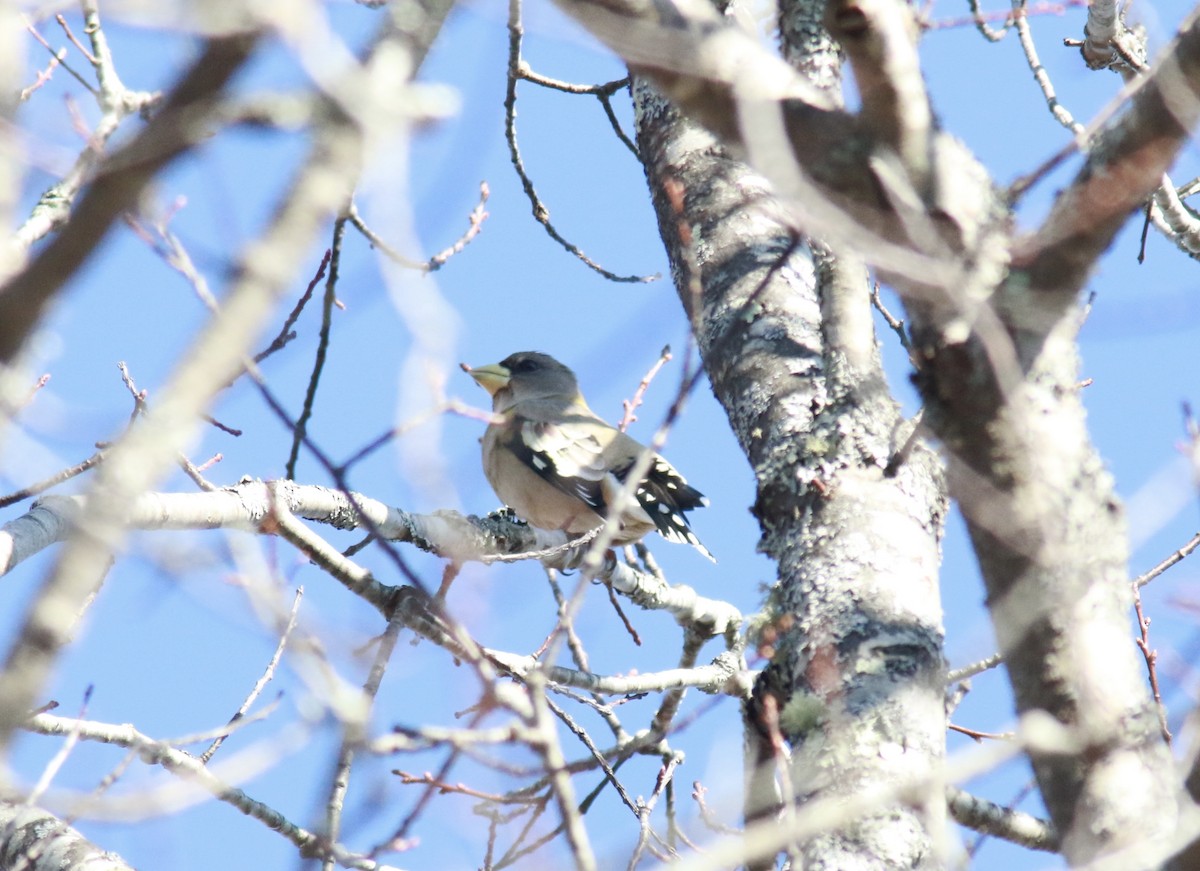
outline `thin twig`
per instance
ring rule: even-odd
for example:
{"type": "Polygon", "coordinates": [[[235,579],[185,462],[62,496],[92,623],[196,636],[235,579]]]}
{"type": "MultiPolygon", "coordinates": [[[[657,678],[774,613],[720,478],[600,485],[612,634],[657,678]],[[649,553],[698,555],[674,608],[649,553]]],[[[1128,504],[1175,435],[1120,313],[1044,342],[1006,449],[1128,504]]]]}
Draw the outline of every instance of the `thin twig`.
{"type": "Polygon", "coordinates": [[[626,283],[645,283],[659,279],[659,274],[644,276],[632,275],[622,276],[614,273],[601,266],[585,254],[580,248],[563,237],[550,221],[549,211],[540,199],[535,186],[524,165],[518,142],[516,128],[516,114],[517,82],[523,78],[522,69],[521,47],[523,36],[523,25],[521,19],[521,0],[510,0],[508,21],[509,41],[509,58],[505,102],[505,135],[510,154],[510,160],[521,181],[523,189],[530,202],[534,218],[542,225],[550,237],[592,269],[611,281],[626,283]]]}
{"type": "Polygon", "coordinates": [[[26,28],[36,41],[48,51],[52,58],[56,59],[61,66],[86,89],[95,96],[99,95],[97,88],[87,80],[67,62],[65,49],[54,50],[35,27],[33,22],[26,18],[26,28]]]}
{"type": "MultiPolygon", "coordinates": [[[[404,624],[398,612],[389,622],[380,642],[371,668],[363,687],[362,698],[365,703],[364,708],[355,719],[342,724],[342,738],[327,801],[324,835],[332,843],[337,841],[341,827],[341,820],[353,762],[366,740],[366,728],[369,721],[370,707],[376,699],[382,679],[392,655],[404,624]]],[[[324,871],[333,871],[336,857],[331,853],[326,853],[322,867],[324,871]]]]}
{"type": "Polygon", "coordinates": [[[265,359],[282,348],[295,337],[294,327],[299,317],[311,299],[316,287],[325,276],[330,264],[332,253],[332,249],[326,249],[315,273],[303,293],[285,319],[278,333],[268,346],[254,357],[255,363],[260,363],[265,359]]]}
{"type": "Polygon", "coordinates": [[[89,470],[102,462],[106,454],[106,450],[99,450],[86,459],[70,467],[64,469],[48,477],[0,498],[0,508],[6,507],[46,491],[89,470]]]}
{"type": "Polygon", "coordinates": [[[78,742],[83,721],[86,716],[88,707],[93,690],[93,685],[88,685],[85,689],[76,719],[76,725],[67,732],[66,738],[56,754],[48,762],[38,780],[25,798],[26,803],[32,806],[38,804],[41,798],[49,787],[78,742]]]}
{"type": "Polygon", "coordinates": [[[54,71],[66,56],[67,50],[63,47],[52,57],[45,68],[39,71],[34,82],[21,90],[17,101],[24,104],[32,95],[51,80],[54,71]]]}
{"type": "Polygon", "coordinates": [[[490,216],[485,207],[490,196],[490,186],[483,180],[480,184],[480,196],[479,200],[468,216],[468,228],[456,241],[425,261],[417,261],[404,256],[373,231],[359,212],[355,203],[351,202],[345,214],[351,224],[367,239],[371,246],[377,249],[394,262],[406,268],[428,272],[435,272],[447,263],[452,257],[462,252],[480,233],[484,222],[490,216]]]}
{"type": "Polygon", "coordinates": [[[632,398],[622,402],[624,412],[618,428],[622,432],[626,431],[631,423],[637,420],[635,411],[642,404],[646,392],[651,382],[665,364],[672,359],[670,345],[663,347],[658,358],[639,384],[632,398]]]}
{"type": "Polygon", "coordinates": [[[1014,740],[1017,736],[1015,732],[1008,732],[998,733],[986,732],[957,725],[953,723],[949,723],[947,727],[951,730],[970,737],[978,743],[986,739],[995,740],[1014,740]]]}
{"type": "MultiPolygon", "coordinates": [[[[275,671],[297,621],[298,609],[305,590],[300,586],[296,591],[291,609],[275,650],[264,672],[244,700],[242,704],[227,723],[227,728],[231,728],[245,717],[248,710],[274,676],[275,671]]],[[[199,757],[202,764],[207,764],[228,736],[228,731],[215,739],[212,743],[199,757]]]]}
{"type": "Polygon", "coordinates": [[[322,310],[322,317],[317,346],[301,412],[294,425],[292,446],[285,466],[286,478],[294,480],[299,454],[315,405],[316,394],[329,350],[332,328],[332,312],[337,302],[336,287],[340,272],[340,265],[347,217],[341,216],[335,221],[328,265],[328,274],[326,279],[322,310]]]}
{"type": "Polygon", "coordinates": [[[1146,662],[1149,680],[1163,738],[1169,746],[1173,739],[1168,725],[1166,709],[1161,696],[1157,672],[1158,652],[1150,647],[1149,634],[1150,619],[1145,616],[1142,605],[1140,586],[1133,584],[1134,607],[1139,629],[1139,635],[1135,640],[1146,662]]]}
{"type": "Polygon", "coordinates": [[[1145,586],[1167,570],[1180,562],[1194,552],[1200,545],[1200,532],[1198,532],[1184,545],[1172,553],[1151,569],[1137,577],[1133,582],[1135,588],[1139,589],[1145,586]]]}
{"type": "Polygon", "coordinates": [[[1004,660],[1002,653],[996,653],[984,659],[958,669],[951,670],[947,675],[946,682],[948,686],[976,675],[1001,665],[1004,660]]]}

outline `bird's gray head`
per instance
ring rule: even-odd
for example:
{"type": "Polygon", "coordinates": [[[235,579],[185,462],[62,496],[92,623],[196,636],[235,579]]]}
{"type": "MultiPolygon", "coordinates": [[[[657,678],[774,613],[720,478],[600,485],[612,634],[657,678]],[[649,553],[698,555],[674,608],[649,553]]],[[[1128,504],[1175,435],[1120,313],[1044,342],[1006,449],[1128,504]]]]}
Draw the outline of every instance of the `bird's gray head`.
{"type": "Polygon", "coordinates": [[[570,369],[549,355],[534,351],[522,351],[510,355],[499,363],[467,370],[472,377],[492,395],[494,412],[502,413],[517,404],[530,400],[560,399],[565,403],[572,403],[580,400],[576,377],[570,369]]]}

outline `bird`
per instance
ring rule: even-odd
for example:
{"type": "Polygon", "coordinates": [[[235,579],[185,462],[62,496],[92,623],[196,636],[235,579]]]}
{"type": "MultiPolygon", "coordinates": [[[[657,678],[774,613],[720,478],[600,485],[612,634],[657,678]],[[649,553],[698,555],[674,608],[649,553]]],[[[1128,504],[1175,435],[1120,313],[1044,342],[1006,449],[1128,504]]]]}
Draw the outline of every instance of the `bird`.
{"type": "MultiPolygon", "coordinates": [[[[548,354],[522,350],[493,365],[461,367],[491,395],[495,416],[481,440],[484,474],[498,497],[521,518],[536,527],[581,535],[603,525],[631,470],[647,448],[594,413],[580,391],[575,373],[548,354]]],[[[613,545],[631,544],[655,529],[670,542],[691,544],[713,563],[716,559],[689,527],[685,513],[710,502],[659,454],[653,453],[649,468],[621,515],[613,545]]]]}

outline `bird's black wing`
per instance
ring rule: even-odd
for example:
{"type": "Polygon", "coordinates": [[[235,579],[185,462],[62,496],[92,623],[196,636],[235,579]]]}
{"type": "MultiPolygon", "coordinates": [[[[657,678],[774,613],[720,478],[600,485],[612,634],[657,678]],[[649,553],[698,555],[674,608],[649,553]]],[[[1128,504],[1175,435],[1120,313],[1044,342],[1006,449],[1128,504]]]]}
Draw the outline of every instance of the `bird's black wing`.
{"type": "MultiPolygon", "coordinates": [[[[672,542],[692,544],[715,563],[715,558],[699,540],[688,524],[685,512],[709,505],[709,500],[700,491],[693,487],[661,456],[655,455],[649,471],[636,490],[635,497],[662,536],[672,542]]],[[[618,480],[624,482],[633,465],[632,461],[623,468],[612,470],[618,480]]]]}

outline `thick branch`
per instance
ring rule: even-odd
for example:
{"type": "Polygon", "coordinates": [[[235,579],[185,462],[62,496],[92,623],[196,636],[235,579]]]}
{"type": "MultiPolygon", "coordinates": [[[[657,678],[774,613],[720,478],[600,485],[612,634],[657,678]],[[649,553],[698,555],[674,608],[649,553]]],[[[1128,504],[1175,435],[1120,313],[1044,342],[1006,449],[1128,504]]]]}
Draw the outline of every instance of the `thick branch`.
{"type": "Polygon", "coordinates": [[[7,868],[20,868],[26,871],[73,871],[80,868],[89,871],[133,871],[117,854],[105,851],[86,840],[80,833],[58,818],[37,808],[8,802],[0,802],[0,853],[7,868]]]}
{"type": "Polygon", "coordinates": [[[985,173],[955,139],[930,130],[911,39],[893,3],[859,3],[852,14],[839,19],[842,41],[854,30],[865,37],[858,57],[874,88],[871,112],[861,116],[845,112],[831,93],[806,81],[735,24],[726,23],[705,0],[558,0],[558,5],[606,43],[680,109],[714,133],[735,157],[741,157],[766,177],[791,210],[789,220],[835,248],[849,248],[889,273],[908,276],[916,286],[947,290],[962,285],[961,269],[945,257],[975,248],[992,233],[999,218],[990,200],[975,195],[988,184],[985,173]],[[899,104],[899,99],[917,100],[917,106],[899,104]]]}
{"type": "MultiPolygon", "coordinates": [[[[398,604],[397,591],[408,588],[385,586],[345,560],[332,546],[311,532],[280,527],[285,515],[293,515],[343,529],[371,528],[389,540],[407,542],[458,563],[472,561],[488,563],[513,557],[540,558],[566,566],[578,561],[589,547],[563,548],[569,539],[562,531],[547,531],[499,517],[478,518],[447,510],[423,515],[406,512],[357,493],[349,495],[334,489],[279,480],[273,483],[247,482],[220,490],[191,493],[144,493],[128,502],[115,519],[125,527],[136,529],[210,529],[225,528],[277,532],[295,542],[348,587],[389,617],[398,604]]],[[[733,645],[744,619],[740,612],[727,602],[698,595],[690,586],[668,584],[658,576],[610,559],[596,576],[647,610],[664,610],[705,638],[724,636],[733,645]]],[[[0,575],[9,571],[26,558],[54,544],[68,540],[87,508],[87,496],[48,495],[34,504],[27,513],[0,527],[0,575]]]]}

